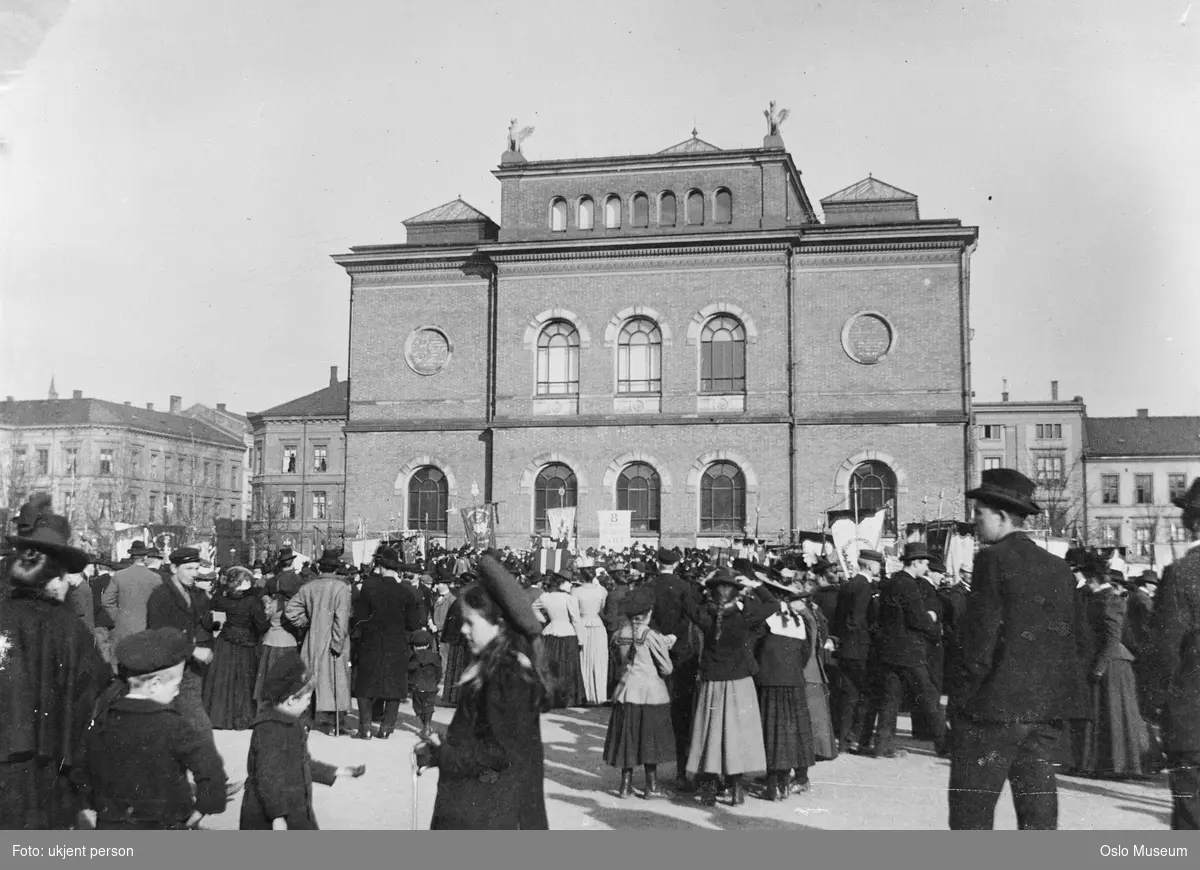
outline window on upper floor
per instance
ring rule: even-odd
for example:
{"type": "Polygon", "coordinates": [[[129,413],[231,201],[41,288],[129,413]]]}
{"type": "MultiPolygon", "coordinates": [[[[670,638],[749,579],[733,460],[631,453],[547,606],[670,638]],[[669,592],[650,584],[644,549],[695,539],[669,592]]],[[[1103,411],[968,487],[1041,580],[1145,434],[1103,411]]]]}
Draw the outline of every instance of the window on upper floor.
{"type": "Polygon", "coordinates": [[[541,533],[551,531],[547,515],[547,510],[564,507],[573,507],[577,505],[577,481],[574,472],[563,463],[551,463],[540,470],[535,482],[534,523],[534,531],[541,533]]]}
{"type": "Polygon", "coordinates": [[[292,491],[283,491],[282,496],[283,516],[288,519],[296,519],[296,493],[292,491]]]}
{"type": "Polygon", "coordinates": [[[724,314],[711,318],[704,326],[701,336],[701,393],[741,393],[745,391],[745,358],[746,332],[740,321],[730,315],[724,314]]]}
{"type": "Polygon", "coordinates": [[[983,457],[983,470],[991,470],[1001,468],[1001,458],[993,456],[983,457]]]}
{"type": "Polygon", "coordinates": [[[68,475],[75,475],[79,473],[78,460],[79,448],[64,448],[65,466],[65,473],[68,475]]]}
{"type": "Polygon", "coordinates": [[[551,231],[560,232],[567,230],[567,204],[564,198],[555,198],[550,202],[549,217],[549,224],[551,231]]]}
{"type": "Polygon", "coordinates": [[[546,324],[539,335],[537,351],[537,395],[577,395],[579,388],[579,333],[569,321],[555,320],[546,324]]]}
{"type": "Polygon", "coordinates": [[[1155,528],[1150,525],[1139,525],[1134,528],[1134,552],[1136,556],[1143,557],[1150,557],[1152,548],[1155,538],[1155,528]]]}
{"type": "Polygon", "coordinates": [[[744,532],[746,521],[746,484],[744,474],[736,464],[723,461],[711,464],[705,471],[701,481],[700,533],[740,534],[744,532]]]}
{"type": "Polygon", "coordinates": [[[1120,546],[1121,534],[1120,525],[1116,523],[1106,523],[1101,525],[1100,529],[1101,535],[1101,541],[1103,546],[1120,546]]]}
{"type": "Polygon", "coordinates": [[[326,493],[322,491],[314,491],[312,494],[312,519],[317,520],[322,520],[326,519],[327,504],[326,493]]]}
{"type": "Polygon", "coordinates": [[[1134,503],[1138,505],[1146,505],[1154,503],[1153,485],[1153,476],[1150,474],[1134,474],[1134,503]]]}
{"type": "Polygon", "coordinates": [[[150,493],[148,501],[148,518],[150,522],[157,522],[159,518],[157,513],[158,509],[158,493],[150,493]]]}
{"type": "Polygon", "coordinates": [[[212,466],[210,461],[203,461],[203,472],[202,483],[207,486],[212,482],[212,466]]]}
{"type": "Polygon", "coordinates": [[[112,519],[112,493],[106,492],[98,494],[97,499],[98,515],[100,520],[105,520],[112,519]]]}
{"type": "Polygon", "coordinates": [[[1057,454],[1043,454],[1036,457],[1036,479],[1039,486],[1052,489],[1061,487],[1064,481],[1064,455],[1057,454]]]}
{"type": "Polygon", "coordinates": [[[328,449],[327,445],[315,445],[313,448],[313,471],[322,473],[328,471],[327,458],[328,449]]]}
{"type": "Polygon", "coordinates": [[[1036,424],[1036,438],[1040,440],[1058,439],[1062,438],[1062,424],[1046,424],[1036,424]]]}
{"type": "Polygon", "coordinates": [[[594,226],[594,202],[590,196],[584,196],[579,199],[577,209],[577,228],[581,230],[591,230],[594,226]]]}
{"type": "Polygon", "coordinates": [[[732,198],[729,190],[723,188],[717,190],[714,198],[713,221],[716,224],[730,224],[732,221],[732,198]]]}
{"type": "Polygon", "coordinates": [[[105,475],[111,475],[113,472],[113,449],[109,448],[100,449],[100,474],[105,475]]]}
{"type": "Polygon", "coordinates": [[[884,523],[884,534],[895,534],[897,529],[897,479],[893,470],[885,463],[876,460],[862,463],[856,467],[849,480],[848,504],[855,510],[860,517],[866,517],[886,508],[884,523]]]}
{"type": "Polygon", "coordinates": [[[622,329],[618,341],[618,351],[617,368],[618,372],[617,387],[618,393],[661,393],[661,354],[662,344],[661,331],[655,322],[647,318],[634,318],[626,323],[622,329]]]}
{"type": "Polygon", "coordinates": [[[1000,440],[1003,428],[999,425],[983,425],[979,427],[980,433],[981,440],[1000,440]]]}
{"type": "Polygon", "coordinates": [[[448,482],[444,473],[436,466],[423,466],[413,473],[408,485],[408,511],[407,524],[409,529],[446,533],[448,529],[448,482]]]}
{"type": "Polygon", "coordinates": [[[604,211],[605,227],[609,229],[618,229],[621,227],[622,213],[622,203],[620,198],[615,194],[607,197],[604,204],[604,211]]]}
{"type": "Polygon", "coordinates": [[[676,205],[676,198],[673,192],[669,191],[665,191],[659,196],[658,211],[658,226],[671,227],[675,226],[677,222],[676,205]]]}
{"type": "Polygon", "coordinates": [[[239,465],[233,465],[230,470],[229,489],[240,489],[239,472],[239,465]]]}
{"type": "Polygon", "coordinates": [[[631,204],[631,225],[634,227],[648,227],[649,221],[649,200],[647,195],[643,193],[636,193],[632,199],[631,204]]]}
{"type": "Polygon", "coordinates": [[[1186,474],[1182,473],[1168,473],[1167,478],[1168,494],[1169,499],[1181,498],[1185,495],[1187,488],[1186,474]]]}
{"type": "Polygon", "coordinates": [[[705,216],[705,201],[704,194],[700,191],[694,190],[688,193],[686,203],[686,221],[688,225],[703,225],[705,216]]]}
{"type": "Polygon", "coordinates": [[[1101,503],[1115,505],[1120,503],[1119,475],[1115,474],[1101,474],[1101,503]]]}
{"type": "Polygon", "coordinates": [[[297,458],[298,450],[296,445],[284,445],[283,452],[282,473],[297,473],[297,458]]]}
{"type": "Polygon", "coordinates": [[[660,532],[660,477],[653,467],[644,463],[633,463],[622,470],[617,482],[617,510],[627,510],[632,512],[630,526],[631,532],[660,532]]]}

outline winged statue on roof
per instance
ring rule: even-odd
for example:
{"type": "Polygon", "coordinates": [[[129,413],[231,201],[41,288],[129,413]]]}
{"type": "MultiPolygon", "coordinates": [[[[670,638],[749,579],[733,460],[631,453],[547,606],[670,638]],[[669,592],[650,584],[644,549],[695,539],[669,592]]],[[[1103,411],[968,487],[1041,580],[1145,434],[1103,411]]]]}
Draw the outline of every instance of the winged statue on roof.
{"type": "Polygon", "coordinates": [[[528,126],[518,131],[517,128],[518,121],[515,117],[510,120],[510,127],[508,133],[508,150],[517,153],[521,153],[521,147],[523,142],[532,135],[534,131],[534,127],[528,126]]]}
{"type": "Polygon", "coordinates": [[[776,102],[772,100],[769,104],[769,108],[763,112],[768,124],[768,136],[778,136],[780,127],[789,115],[789,109],[780,109],[776,114],[776,102]]]}

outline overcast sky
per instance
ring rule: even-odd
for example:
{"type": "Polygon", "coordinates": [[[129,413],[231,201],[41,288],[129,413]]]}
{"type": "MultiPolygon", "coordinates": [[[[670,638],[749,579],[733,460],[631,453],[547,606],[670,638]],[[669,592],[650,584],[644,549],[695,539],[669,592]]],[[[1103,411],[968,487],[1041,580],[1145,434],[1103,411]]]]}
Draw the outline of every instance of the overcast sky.
{"type": "Polygon", "coordinates": [[[1184,21],[1188,0],[1022,0],[774,2],[543,2],[457,4],[379,0],[248,3],[244,0],[74,0],[0,99],[0,293],[0,394],[42,399],[53,372],[59,392],[166,406],[169,397],[257,411],[325,386],[330,364],[347,371],[349,278],[328,257],[353,245],[403,241],[402,220],[460,195],[498,220],[500,187],[490,172],[498,164],[510,116],[537,129],[524,148],[531,160],[653,152],[687,138],[694,123],[703,139],[725,148],[760,146],[769,99],[791,111],[782,133],[814,202],[869,174],[919,195],[922,218],[958,218],[981,231],[972,277],[974,387],[979,401],[998,400],[1004,377],[1014,400],[1047,398],[1054,378],[1065,397],[1081,393],[1093,415],[1200,414],[1200,8],[1184,21]]]}

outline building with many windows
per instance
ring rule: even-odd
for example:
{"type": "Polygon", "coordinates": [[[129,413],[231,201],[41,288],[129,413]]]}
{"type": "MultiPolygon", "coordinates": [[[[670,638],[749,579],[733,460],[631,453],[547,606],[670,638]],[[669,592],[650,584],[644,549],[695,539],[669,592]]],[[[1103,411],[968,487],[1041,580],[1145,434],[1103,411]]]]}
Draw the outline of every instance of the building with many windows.
{"type": "Polygon", "coordinates": [[[455,510],[483,500],[498,503],[500,541],[521,547],[546,527],[549,508],[576,506],[579,543],[597,541],[600,511],[630,510],[635,538],[699,546],[748,533],[772,538],[819,527],[828,509],[889,510],[888,528],[915,518],[938,492],[961,493],[968,482],[970,405],[968,320],[969,266],[978,231],[953,219],[921,219],[916,196],[871,176],[822,200],[823,222],[803,185],[800,172],[775,130],[760,147],[723,150],[694,136],[658,153],[624,157],[529,161],[518,149],[506,152],[494,173],[501,185],[500,224],[459,198],[408,220],[406,242],[356,247],[334,258],[351,277],[351,338],[345,519],[348,530],[418,529],[457,545],[464,537],[455,510]]]}
{"type": "Polygon", "coordinates": [[[348,382],[337,380],[337,366],[333,366],[327,387],[261,412],[248,414],[252,443],[252,499],[249,533],[258,553],[289,546],[311,557],[317,557],[327,542],[342,546],[345,470],[345,426],[348,382]]]}

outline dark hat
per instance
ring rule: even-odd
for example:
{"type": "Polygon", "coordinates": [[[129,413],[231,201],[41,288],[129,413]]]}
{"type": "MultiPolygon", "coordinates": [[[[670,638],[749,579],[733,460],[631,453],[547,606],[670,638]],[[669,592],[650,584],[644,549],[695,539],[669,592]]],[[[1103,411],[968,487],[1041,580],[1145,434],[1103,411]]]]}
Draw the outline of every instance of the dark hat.
{"type": "Polygon", "coordinates": [[[878,551],[870,549],[860,549],[858,552],[858,559],[873,561],[881,565],[884,565],[885,561],[883,554],[878,551]]]}
{"type": "Polygon", "coordinates": [[[193,563],[199,563],[201,560],[199,550],[191,547],[184,547],[173,550],[170,556],[170,562],[174,565],[181,565],[193,563]]]}
{"type": "Polygon", "coordinates": [[[657,561],[661,564],[668,565],[678,563],[680,559],[678,552],[674,550],[670,550],[660,547],[657,552],[657,561]]]}
{"type": "Polygon", "coordinates": [[[745,577],[740,575],[728,567],[720,567],[704,580],[705,586],[714,587],[721,585],[730,585],[742,588],[749,588],[749,584],[745,577]]]}
{"type": "Polygon", "coordinates": [[[138,632],[126,637],[117,643],[115,653],[119,667],[127,674],[138,676],[150,674],[170,668],[188,659],[195,646],[184,632],[173,628],[160,628],[138,632]]]}
{"type": "Polygon", "coordinates": [[[515,577],[501,564],[498,551],[489,548],[481,557],[478,568],[480,585],[500,608],[509,624],[516,630],[529,637],[541,635],[542,627],[533,609],[528,597],[515,577]]]}
{"type": "Polygon", "coordinates": [[[655,604],[655,596],[653,588],[649,586],[639,586],[631,591],[619,602],[618,609],[621,614],[632,617],[640,615],[652,610],[655,604]]]}
{"type": "Polygon", "coordinates": [[[756,564],[750,560],[742,557],[734,559],[732,565],[733,570],[747,577],[753,577],[757,569],[756,564]]]}
{"type": "Polygon", "coordinates": [[[1136,579],[1139,586],[1143,586],[1149,584],[1159,584],[1160,579],[1157,573],[1153,570],[1147,569],[1136,579]]]}
{"type": "Polygon", "coordinates": [[[139,539],[132,542],[129,548],[128,555],[132,558],[140,558],[144,557],[149,553],[149,549],[144,542],[139,539]]]}
{"type": "Polygon", "coordinates": [[[985,469],[982,474],[980,487],[967,491],[966,497],[1025,516],[1039,514],[1043,509],[1032,500],[1036,485],[1030,479],[1016,470],[1007,468],[985,469]]]}
{"type": "Polygon", "coordinates": [[[375,551],[374,562],[381,567],[390,570],[398,572],[404,570],[405,566],[401,560],[399,555],[394,549],[387,547],[381,547],[375,551]]]}
{"type": "Polygon", "coordinates": [[[917,560],[929,560],[931,556],[924,542],[912,542],[905,545],[901,559],[905,564],[917,560]]]}
{"type": "Polygon", "coordinates": [[[263,682],[261,693],[261,699],[265,704],[273,706],[281,703],[303,690],[309,683],[309,673],[304,661],[294,649],[287,649],[272,663],[263,682]]]}
{"type": "Polygon", "coordinates": [[[344,551],[342,548],[333,547],[331,548],[326,548],[322,553],[318,562],[318,567],[323,571],[337,571],[342,565],[341,557],[344,551]]]}
{"type": "Polygon", "coordinates": [[[276,562],[277,566],[286,568],[290,566],[290,563],[297,557],[292,547],[288,546],[281,549],[277,557],[276,562]]]}
{"type": "Polygon", "coordinates": [[[432,644],[432,635],[427,629],[418,629],[408,634],[410,644],[414,646],[424,646],[432,644]]]}
{"type": "Polygon", "coordinates": [[[798,585],[792,585],[767,577],[760,575],[760,581],[762,585],[783,600],[790,600],[800,598],[809,597],[812,593],[798,585]]]}
{"type": "Polygon", "coordinates": [[[838,563],[830,561],[821,556],[812,566],[810,570],[817,574],[822,574],[832,568],[837,567],[838,563]]]}
{"type": "Polygon", "coordinates": [[[1196,477],[1192,482],[1189,488],[1182,496],[1178,496],[1171,499],[1173,505],[1189,512],[1200,512],[1200,477],[1196,477]]]}
{"type": "Polygon", "coordinates": [[[929,559],[929,571],[941,574],[947,573],[947,569],[944,560],[938,557],[934,556],[929,559]]]}
{"type": "Polygon", "coordinates": [[[88,564],[89,558],[85,551],[70,546],[68,542],[71,534],[70,524],[66,518],[49,512],[48,496],[43,503],[39,502],[35,510],[26,510],[36,503],[31,499],[16,519],[18,535],[7,536],[8,543],[15,548],[27,547],[51,555],[61,562],[67,573],[78,573],[88,564]]]}

